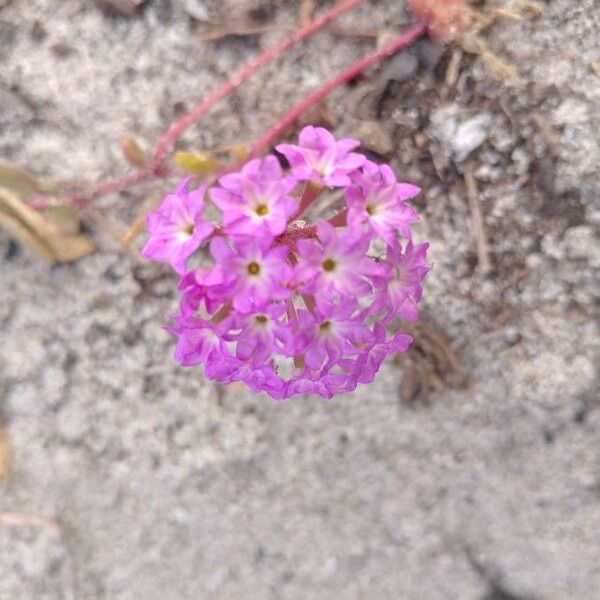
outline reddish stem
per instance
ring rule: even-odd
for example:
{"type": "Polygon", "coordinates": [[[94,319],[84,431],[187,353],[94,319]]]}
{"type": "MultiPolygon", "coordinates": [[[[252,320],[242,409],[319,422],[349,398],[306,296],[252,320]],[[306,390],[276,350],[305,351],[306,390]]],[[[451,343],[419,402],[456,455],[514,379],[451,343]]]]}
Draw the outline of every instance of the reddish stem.
{"type": "Polygon", "coordinates": [[[299,218],[310,206],[318,197],[324,189],[324,187],[309,181],[306,185],[296,212],[288,221],[292,222],[299,218]]]}
{"type": "Polygon", "coordinates": [[[234,91],[245,81],[262,67],[280,56],[286,51],[319,30],[345,12],[355,7],[363,0],[341,0],[322,15],[306,25],[299,28],[294,34],[267,50],[253,61],[234,74],[230,79],[199,103],[175,123],[171,125],[164,135],[160,137],[155,146],[152,168],[136,170],[125,176],[93,185],[83,191],[61,197],[38,197],[28,200],[28,205],[37,210],[63,204],[84,207],[97,198],[109,193],[115,193],[147,181],[164,178],[172,173],[163,165],[165,157],[184,132],[219,101],[234,91]]]}
{"type": "Polygon", "coordinates": [[[341,227],[346,226],[347,222],[347,209],[344,209],[338,213],[328,220],[329,224],[335,227],[341,227]]]}
{"type": "Polygon", "coordinates": [[[306,25],[298,29],[294,34],[267,50],[232,76],[220,87],[215,90],[180,119],[170,126],[166,132],[158,141],[154,153],[153,159],[155,168],[162,165],[165,157],[173,147],[176,142],[185,131],[222,99],[234,91],[245,81],[262,67],[277,58],[286,51],[362,1],[363,0],[342,0],[322,15],[306,25]]]}
{"type": "Polygon", "coordinates": [[[330,80],[324,85],[292,108],[271,128],[259,139],[251,151],[250,158],[256,157],[269,149],[283,134],[286,130],[296,122],[299,117],[330,94],[340,86],[351,80],[371,66],[382,60],[391,56],[400,50],[408,46],[427,31],[427,25],[421,23],[412,27],[381,49],[366,56],[346,69],[330,80]]]}
{"type": "MultiPolygon", "coordinates": [[[[317,229],[316,225],[311,225],[305,227],[289,228],[277,238],[276,243],[279,244],[293,244],[297,239],[317,238],[317,229]]],[[[338,213],[329,219],[328,218],[328,223],[335,227],[341,227],[346,225],[347,209],[344,209],[338,213]]]]}
{"type": "Polygon", "coordinates": [[[64,197],[48,197],[44,196],[32,198],[27,202],[30,207],[39,210],[59,205],[68,205],[83,208],[97,198],[107,194],[118,192],[123,190],[157,178],[163,178],[169,176],[172,172],[165,168],[156,172],[150,170],[142,169],[134,171],[127,175],[120,178],[108,180],[94,186],[86,191],[77,192],[64,197]]]}

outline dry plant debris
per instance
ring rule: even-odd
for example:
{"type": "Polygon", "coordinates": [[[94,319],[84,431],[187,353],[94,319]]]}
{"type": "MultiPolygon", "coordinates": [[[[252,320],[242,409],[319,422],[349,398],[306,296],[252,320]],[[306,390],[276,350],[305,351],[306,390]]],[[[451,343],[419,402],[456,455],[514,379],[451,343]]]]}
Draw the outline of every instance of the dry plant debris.
{"type": "Polygon", "coordinates": [[[134,16],[144,3],[146,0],[93,0],[94,4],[100,9],[109,13],[113,13],[128,16],[134,16]]]}
{"type": "Polygon", "coordinates": [[[476,181],[471,166],[467,166],[464,173],[467,195],[472,218],[480,271],[484,275],[488,274],[492,269],[489,248],[481,205],[479,198],[476,181]]]}
{"type": "Polygon", "coordinates": [[[301,24],[305,24],[309,22],[313,18],[313,14],[316,8],[317,0],[302,0],[300,5],[299,12],[299,20],[301,24]]]}
{"type": "Polygon", "coordinates": [[[10,471],[10,450],[7,433],[2,423],[0,423],[0,481],[5,481],[8,479],[10,471]]]}
{"type": "Polygon", "coordinates": [[[258,35],[272,31],[283,30],[292,31],[293,27],[277,24],[265,24],[243,19],[229,20],[224,24],[214,25],[206,25],[202,30],[199,37],[201,41],[218,41],[228,37],[240,37],[258,35]]]}
{"type": "Polygon", "coordinates": [[[414,340],[409,352],[397,355],[394,362],[403,368],[403,377],[399,392],[400,401],[408,405],[429,404],[431,394],[446,389],[465,389],[469,384],[469,379],[462,370],[459,360],[448,339],[438,328],[427,324],[432,321],[424,313],[420,322],[414,325],[403,325],[403,329],[413,336],[414,340]]]}
{"type": "Polygon", "coordinates": [[[91,253],[94,249],[94,245],[89,236],[74,231],[73,219],[77,222],[75,214],[70,208],[66,213],[63,206],[60,212],[55,212],[56,224],[45,218],[36,211],[24,204],[17,196],[7,189],[0,188],[0,225],[5,229],[15,238],[33,250],[40,256],[50,262],[71,262],[91,253]],[[65,224],[62,228],[59,223],[65,224]]]}

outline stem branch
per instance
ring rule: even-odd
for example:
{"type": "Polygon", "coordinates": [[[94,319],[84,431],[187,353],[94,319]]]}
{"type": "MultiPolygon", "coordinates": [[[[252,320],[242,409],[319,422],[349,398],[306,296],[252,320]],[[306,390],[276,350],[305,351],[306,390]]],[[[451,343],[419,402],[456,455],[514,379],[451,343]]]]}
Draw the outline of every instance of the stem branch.
{"type": "Polygon", "coordinates": [[[94,200],[106,194],[118,192],[133,186],[156,179],[163,179],[170,175],[171,171],[163,165],[167,155],[185,131],[222,99],[230,94],[261,68],[282,55],[296,44],[310,36],[364,0],[340,0],[334,6],[319,17],[300,27],[290,36],[267,50],[233,75],[223,84],[195,106],[181,118],[170,126],[166,132],[158,139],[153,155],[153,163],[151,169],[138,169],[122,177],[91,185],[75,193],[68,193],[63,197],[36,197],[28,200],[27,204],[33,208],[42,209],[57,205],[69,205],[81,208],[86,206],[94,200]]]}
{"type": "Polygon", "coordinates": [[[222,99],[234,91],[245,81],[262,67],[277,58],[289,49],[362,1],[363,0],[342,0],[321,16],[301,27],[292,35],[264,52],[233,75],[230,79],[199,103],[180,119],[174,123],[158,141],[154,153],[153,159],[155,168],[162,165],[165,157],[185,131],[222,99]]]}

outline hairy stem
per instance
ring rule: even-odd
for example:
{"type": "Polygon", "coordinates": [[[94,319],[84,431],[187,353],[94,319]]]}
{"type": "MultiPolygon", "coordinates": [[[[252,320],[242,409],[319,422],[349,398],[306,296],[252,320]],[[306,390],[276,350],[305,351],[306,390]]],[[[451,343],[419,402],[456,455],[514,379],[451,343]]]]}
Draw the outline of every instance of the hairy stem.
{"type": "Polygon", "coordinates": [[[174,123],[158,141],[154,153],[153,159],[155,168],[162,165],[165,157],[173,147],[176,142],[185,131],[222,99],[234,91],[245,81],[262,67],[277,58],[296,44],[314,33],[343,13],[357,5],[361,0],[342,0],[324,14],[298,29],[294,34],[267,50],[236,73],[226,82],[214,91],[180,119],[174,123]]]}
{"type": "Polygon", "coordinates": [[[110,193],[115,193],[154,179],[163,179],[173,173],[163,164],[167,155],[185,131],[222,99],[229,95],[262,67],[284,54],[288,50],[364,0],[341,0],[324,14],[307,24],[302,26],[289,37],[267,50],[232,76],[222,85],[195,106],[180,119],[171,125],[164,135],[159,138],[155,146],[152,168],[146,169],[138,169],[125,176],[82,188],[81,192],[67,194],[63,197],[37,197],[29,199],[27,203],[33,208],[42,209],[57,205],[68,205],[83,208],[97,198],[110,193]]]}
{"type": "Polygon", "coordinates": [[[67,205],[79,208],[84,208],[91,202],[99,197],[112,193],[119,192],[156,178],[163,178],[169,175],[170,171],[166,169],[162,170],[159,174],[150,170],[140,169],[122,177],[105,181],[94,186],[89,189],[67,195],[64,197],[52,197],[42,196],[33,198],[28,200],[27,204],[31,207],[39,210],[59,205],[67,205]]]}
{"type": "Polygon", "coordinates": [[[364,57],[340,73],[285,113],[283,117],[260,138],[252,149],[250,154],[251,158],[258,156],[268,150],[274,143],[280,139],[287,129],[297,121],[299,117],[321,101],[339,87],[351,80],[371,66],[405,48],[427,32],[427,26],[421,23],[412,27],[381,49],[364,57]]]}

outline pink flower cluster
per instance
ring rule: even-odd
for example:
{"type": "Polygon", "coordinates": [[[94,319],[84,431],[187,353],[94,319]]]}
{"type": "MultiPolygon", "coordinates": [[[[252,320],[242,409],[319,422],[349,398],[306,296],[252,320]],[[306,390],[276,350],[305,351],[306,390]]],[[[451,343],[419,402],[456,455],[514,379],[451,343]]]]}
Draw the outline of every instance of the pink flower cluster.
{"type": "Polygon", "coordinates": [[[286,173],[275,156],[250,161],[238,172],[222,176],[215,187],[190,190],[186,179],[174,193],[166,196],[157,211],[149,215],[147,225],[150,237],[141,253],[146,258],[170,263],[181,278],[179,286],[181,293],[180,310],[167,330],[178,337],[175,358],[184,366],[202,365],[206,376],[225,384],[240,380],[253,390],[266,392],[277,400],[300,394],[315,394],[325,397],[355,389],[358,383],[370,383],[387,355],[406,350],[413,339],[396,327],[399,320],[416,321],[423,280],[429,269],[426,260],[427,244],[413,244],[409,227],[419,219],[408,202],[421,191],[414,185],[398,182],[390,166],[371,163],[364,155],[354,152],[359,143],[351,139],[336,140],[328,130],[309,126],[301,131],[298,144],[282,144],[276,148],[291,165],[286,173]],[[304,220],[313,212],[330,211],[339,204],[339,211],[310,225],[304,220]],[[192,254],[200,266],[187,268],[192,254]],[[212,210],[217,218],[210,220],[205,214],[212,210]],[[209,251],[197,252],[204,243],[209,251]]]}

